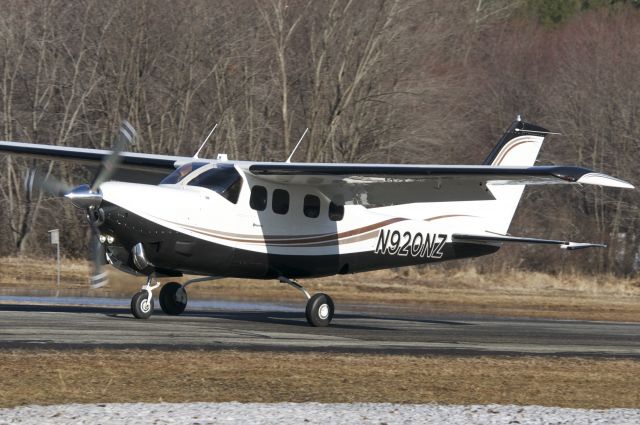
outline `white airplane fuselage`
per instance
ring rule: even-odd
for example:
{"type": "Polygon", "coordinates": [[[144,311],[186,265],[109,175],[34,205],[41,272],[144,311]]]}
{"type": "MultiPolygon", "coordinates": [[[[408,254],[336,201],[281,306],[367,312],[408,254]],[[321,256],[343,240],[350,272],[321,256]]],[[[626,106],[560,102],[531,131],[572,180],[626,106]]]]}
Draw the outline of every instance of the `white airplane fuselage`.
{"type": "Polygon", "coordinates": [[[452,243],[452,234],[474,228],[481,216],[454,212],[465,210],[461,202],[451,202],[425,208],[425,204],[405,205],[394,207],[366,208],[360,205],[346,205],[339,220],[329,215],[329,200],[311,186],[281,185],[254,181],[240,171],[243,180],[236,204],[207,188],[179,183],[154,186],[142,184],[111,182],[101,185],[104,219],[99,227],[102,234],[113,237],[113,243],[107,243],[105,247],[113,264],[126,271],[149,272],[137,269],[132,257],[132,248],[141,242],[147,258],[157,273],[169,275],[183,273],[248,278],[311,277],[359,272],[490,254],[498,250],[500,245],[495,243],[452,243]],[[262,212],[250,207],[250,189],[255,183],[265,187],[268,200],[262,212]],[[287,191],[289,199],[287,212],[274,212],[273,192],[277,190],[287,191]],[[307,196],[315,196],[320,201],[316,216],[306,216],[304,203],[307,196]]]}

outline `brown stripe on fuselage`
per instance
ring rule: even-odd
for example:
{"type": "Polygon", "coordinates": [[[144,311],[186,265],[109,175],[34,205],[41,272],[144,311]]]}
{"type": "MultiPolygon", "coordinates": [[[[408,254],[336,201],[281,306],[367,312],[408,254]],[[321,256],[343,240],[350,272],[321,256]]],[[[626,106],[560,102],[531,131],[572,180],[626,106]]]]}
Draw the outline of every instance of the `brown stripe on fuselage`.
{"type": "MultiPolygon", "coordinates": [[[[282,246],[298,247],[322,247],[336,245],[340,246],[355,243],[374,238],[378,235],[377,229],[376,229],[369,232],[362,234],[330,241],[315,243],[287,244],[282,244],[282,246]]],[[[281,246],[281,244],[277,243],[271,243],[268,245],[275,246],[281,246]]]]}
{"type": "Polygon", "coordinates": [[[252,235],[228,234],[231,236],[223,236],[220,232],[216,232],[194,226],[182,225],[183,227],[201,234],[235,242],[250,243],[256,243],[272,245],[286,245],[309,244],[322,242],[335,241],[375,230],[388,225],[407,220],[404,218],[393,218],[387,220],[359,228],[339,233],[332,233],[317,235],[306,235],[302,237],[288,236],[288,239],[283,239],[284,235],[272,236],[268,235],[258,240],[252,235]]]}
{"type": "Polygon", "coordinates": [[[425,219],[423,220],[426,221],[433,221],[441,219],[456,217],[478,217],[473,215],[459,214],[448,214],[450,215],[445,215],[437,216],[425,219]]]}

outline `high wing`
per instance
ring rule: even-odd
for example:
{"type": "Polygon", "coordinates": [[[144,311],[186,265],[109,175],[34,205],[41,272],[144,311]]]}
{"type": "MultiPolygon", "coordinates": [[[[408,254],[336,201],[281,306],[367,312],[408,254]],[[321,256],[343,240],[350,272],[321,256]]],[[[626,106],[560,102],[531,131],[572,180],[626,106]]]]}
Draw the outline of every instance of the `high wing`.
{"type": "MultiPolygon", "coordinates": [[[[124,152],[121,154],[122,162],[114,177],[115,180],[142,183],[157,183],[174,170],[178,166],[190,160],[192,158],[176,156],[124,152]]],[[[98,168],[104,158],[110,155],[111,151],[105,150],[36,144],[18,142],[0,141],[0,152],[18,156],[70,162],[94,168],[98,168]]]]}
{"type": "Polygon", "coordinates": [[[296,163],[254,163],[240,165],[244,170],[257,178],[282,184],[314,185],[329,197],[341,196],[347,202],[373,206],[391,205],[415,202],[440,202],[486,200],[496,199],[490,189],[494,185],[530,185],[574,183],[626,188],[634,188],[631,184],[619,179],[584,168],[568,166],[547,166],[513,167],[482,165],[452,166],[446,165],[400,165],[378,164],[318,164],[296,163]]]}

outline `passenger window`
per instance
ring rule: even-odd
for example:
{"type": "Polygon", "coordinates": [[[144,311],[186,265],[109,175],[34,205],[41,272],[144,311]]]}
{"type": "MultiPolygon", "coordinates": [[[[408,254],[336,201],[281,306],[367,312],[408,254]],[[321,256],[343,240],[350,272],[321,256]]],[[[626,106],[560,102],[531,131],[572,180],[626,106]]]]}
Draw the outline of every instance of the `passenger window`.
{"type": "Polygon", "coordinates": [[[274,213],[279,214],[286,214],[289,209],[289,202],[290,200],[288,191],[280,189],[275,189],[273,193],[272,204],[272,209],[274,213]]]}
{"type": "Polygon", "coordinates": [[[320,200],[317,196],[313,195],[306,195],[304,199],[303,211],[305,216],[312,218],[318,217],[320,212],[320,200]]]}
{"type": "Polygon", "coordinates": [[[264,211],[266,207],[267,203],[267,192],[266,188],[262,186],[257,185],[252,187],[251,191],[250,200],[250,207],[255,210],[260,211],[264,211]]]}
{"type": "Polygon", "coordinates": [[[333,202],[330,202],[329,207],[329,212],[328,210],[330,220],[335,221],[339,221],[343,219],[344,215],[344,205],[340,205],[333,202]]]}

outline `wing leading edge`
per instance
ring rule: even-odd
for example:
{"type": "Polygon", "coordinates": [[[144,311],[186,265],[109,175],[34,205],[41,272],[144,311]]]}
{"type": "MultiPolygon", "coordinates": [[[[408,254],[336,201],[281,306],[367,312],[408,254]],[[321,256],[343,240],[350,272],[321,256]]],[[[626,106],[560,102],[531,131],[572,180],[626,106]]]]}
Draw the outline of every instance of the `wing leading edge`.
{"type": "Polygon", "coordinates": [[[624,188],[634,188],[631,184],[613,177],[580,167],[562,166],[503,167],[484,165],[400,165],[378,164],[322,164],[282,163],[253,163],[242,167],[249,173],[257,178],[279,184],[295,184],[316,186],[329,197],[343,196],[345,200],[352,199],[355,203],[374,206],[389,205],[417,202],[438,202],[494,200],[494,195],[491,191],[492,185],[588,184],[624,188]]]}
{"type": "MultiPolygon", "coordinates": [[[[35,144],[19,142],[0,141],[0,152],[18,156],[51,160],[59,160],[90,167],[98,167],[104,159],[110,155],[112,151],[106,150],[35,144]]],[[[118,180],[132,182],[158,182],[180,165],[191,158],[176,156],[123,152],[121,156],[122,162],[114,178],[118,180]]]]}
{"type": "MultiPolygon", "coordinates": [[[[238,166],[255,177],[276,183],[342,187],[342,192],[359,192],[358,187],[366,186],[369,193],[375,197],[384,198],[384,202],[398,203],[426,201],[436,202],[443,201],[486,200],[495,199],[486,185],[497,184],[533,185],[540,184],[573,183],[625,188],[634,188],[631,184],[619,179],[584,168],[567,166],[502,167],[483,165],[403,165],[381,164],[263,163],[237,162],[238,166]]],[[[0,152],[27,157],[66,161],[88,166],[97,166],[112,152],[105,150],[34,144],[18,142],[0,141],[0,152]]],[[[122,181],[133,181],[153,179],[161,179],[177,167],[194,159],[189,157],[123,152],[122,157],[121,175],[127,175],[122,181]]]]}
{"type": "Polygon", "coordinates": [[[283,177],[322,177],[345,181],[358,180],[364,182],[374,182],[384,179],[413,181],[418,180],[433,180],[446,178],[467,179],[497,184],[537,184],[576,183],[593,184],[612,187],[633,188],[632,185],[622,180],[581,167],[567,166],[502,167],[483,165],[399,165],[377,164],[303,164],[273,163],[254,163],[248,167],[248,171],[259,177],[284,181],[283,177]]]}

